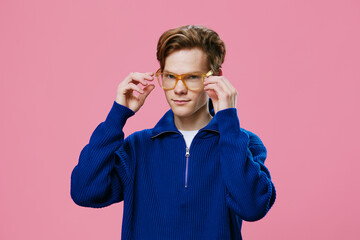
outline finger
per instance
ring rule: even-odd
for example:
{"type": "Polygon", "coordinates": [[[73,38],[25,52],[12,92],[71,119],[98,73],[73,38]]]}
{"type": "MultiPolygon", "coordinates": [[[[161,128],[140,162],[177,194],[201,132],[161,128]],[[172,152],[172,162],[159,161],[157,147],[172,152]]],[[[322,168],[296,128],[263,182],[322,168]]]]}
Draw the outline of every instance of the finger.
{"type": "Polygon", "coordinates": [[[143,89],[144,91],[144,93],[139,96],[142,100],[145,100],[147,97],[155,87],[155,85],[153,84],[151,84],[147,86],[143,89]]]}
{"type": "Polygon", "coordinates": [[[204,79],[204,84],[207,83],[213,83],[217,81],[221,76],[210,76],[204,79]]]}
{"type": "Polygon", "coordinates": [[[237,95],[237,91],[235,87],[232,85],[228,79],[222,76],[218,78],[218,83],[219,81],[220,85],[224,90],[227,94],[228,96],[232,96],[237,95]]]}
{"type": "Polygon", "coordinates": [[[209,84],[217,84],[221,82],[221,77],[217,76],[212,76],[208,77],[206,80],[205,78],[204,84],[205,86],[209,84]]]}
{"type": "Polygon", "coordinates": [[[224,95],[224,92],[222,88],[217,84],[210,84],[204,87],[204,89],[205,91],[210,93],[211,94],[212,94],[211,90],[212,91],[216,94],[217,98],[218,98],[223,95],[224,95]]]}
{"type": "Polygon", "coordinates": [[[154,72],[146,72],[145,74],[150,77],[150,78],[154,76],[154,72]]]}
{"type": "Polygon", "coordinates": [[[237,90],[235,88],[230,82],[227,78],[223,77],[223,81],[226,86],[227,84],[228,89],[232,92],[235,92],[237,90]]]}
{"type": "Polygon", "coordinates": [[[205,87],[209,85],[216,85],[221,87],[222,91],[223,92],[227,95],[231,95],[232,91],[232,89],[225,83],[223,78],[221,77],[217,77],[210,79],[205,83],[204,84],[205,87]]]}
{"type": "Polygon", "coordinates": [[[236,91],[235,89],[235,94],[229,94],[223,90],[220,86],[220,84],[215,83],[213,84],[209,84],[203,88],[205,89],[205,90],[211,98],[211,96],[210,95],[211,91],[215,91],[216,95],[216,98],[214,95],[215,100],[219,100],[219,105],[221,102],[222,108],[235,107],[236,105],[236,96],[237,96],[236,91]]]}
{"type": "Polygon", "coordinates": [[[145,86],[148,85],[147,81],[151,81],[153,80],[153,76],[150,75],[150,73],[140,73],[137,72],[129,74],[129,76],[127,80],[128,83],[133,83],[138,84],[140,83],[145,86]]]}
{"type": "Polygon", "coordinates": [[[130,78],[128,82],[129,83],[139,84],[139,83],[145,86],[147,85],[147,83],[144,78],[144,74],[139,73],[135,72],[137,73],[132,73],[130,74],[130,78]]]}
{"type": "Polygon", "coordinates": [[[144,80],[151,81],[155,80],[154,79],[154,75],[153,77],[154,73],[152,72],[148,72],[143,74],[144,80]]]}
{"type": "Polygon", "coordinates": [[[217,99],[218,101],[218,97],[215,91],[211,89],[207,89],[209,90],[205,90],[205,91],[211,99],[216,101],[217,99]]]}
{"type": "Polygon", "coordinates": [[[231,86],[231,84],[229,85],[229,81],[225,78],[221,76],[211,76],[204,81],[204,85],[210,84],[213,83],[223,83],[226,85],[224,86],[228,86],[226,87],[231,86]]]}
{"type": "Polygon", "coordinates": [[[139,93],[139,94],[143,94],[144,92],[141,88],[133,83],[129,83],[125,89],[125,93],[128,93],[130,91],[135,91],[139,93]]]}

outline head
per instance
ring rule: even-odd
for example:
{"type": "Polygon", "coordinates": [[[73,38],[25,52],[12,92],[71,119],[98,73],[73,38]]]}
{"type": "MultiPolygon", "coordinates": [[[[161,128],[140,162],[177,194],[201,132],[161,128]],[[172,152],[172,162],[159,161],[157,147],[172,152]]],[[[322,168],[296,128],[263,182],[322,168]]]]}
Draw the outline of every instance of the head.
{"type": "Polygon", "coordinates": [[[157,58],[160,64],[160,67],[162,71],[164,70],[166,58],[172,53],[178,50],[185,49],[199,48],[199,49],[203,50],[206,55],[208,68],[212,70],[215,75],[219,75],[221,67],[224,61],[226,52],[225,45],[216,32],[203,26],[189,25],[184,26],[169,30],[163,33],[159,39],[157,47],[157,58]]]}
{"type": "MultiPolygon", "coordinates": [[[[157,49],[157,58],[160,63],[160,67],[161,71],[171,72],[179,75],[187,73],[206,73],[211,69],[215,75],[221,75],[221,66],[224,61],[225,53],[225,45],[216,32],[201,26],[190,25],[168,30],[163,33],[158,42],[157,49]]],[[[170,90],[165,90],[165,96],[170,106],[174,113],[175,120],[182,118],[193,119],[203,118],[209,115],[208,106],[209,97],[203,89],[195,90],[188,90],[180,80],[174,89],[170,90]]]]}

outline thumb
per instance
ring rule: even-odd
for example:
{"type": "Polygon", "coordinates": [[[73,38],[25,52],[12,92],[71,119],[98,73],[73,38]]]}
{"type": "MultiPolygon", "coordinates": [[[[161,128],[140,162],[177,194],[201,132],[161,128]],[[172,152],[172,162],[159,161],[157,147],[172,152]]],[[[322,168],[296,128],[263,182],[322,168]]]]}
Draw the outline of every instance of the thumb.
{"type": "Polygon", "coordinates": [[[207,90],[206,91],[206,92],[211,99],[213,100],[217,100],[217,95],[215,91],[211,89],[207,90]]]}
{"type": "Polygon", "coordinates": [[[139,98],[143,101],[145,100],[150,93],[155,87],[155,85],[153,84],[151,84],[149,85],[144,88],[143,89],[144,93],[140,95],[139,94],[139,98]]]}

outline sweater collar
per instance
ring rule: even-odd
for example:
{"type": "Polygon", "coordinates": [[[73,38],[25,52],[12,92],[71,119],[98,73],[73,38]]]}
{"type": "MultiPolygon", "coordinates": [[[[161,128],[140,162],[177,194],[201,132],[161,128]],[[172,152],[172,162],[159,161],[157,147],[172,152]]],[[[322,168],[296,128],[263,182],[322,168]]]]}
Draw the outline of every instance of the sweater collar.
{"type": "MultiPolygon", "coordinates": [[[[174,115],[172,110],[170,108],[165,114],[159,121],[155,126],[152,131],[152,138],[158,137],[159,136],[165,133],[180,133],[177,128],[174,121],[174,115]]],[[[210,98],[209,101],[209,110],[210,114],[214,117],[212,119],[206,126],[199,130],[199,132],[202,131],[212,131],[219,132],[218,127],[218,123],[215,116],[213,106],[213,105],[210,98]]]]}

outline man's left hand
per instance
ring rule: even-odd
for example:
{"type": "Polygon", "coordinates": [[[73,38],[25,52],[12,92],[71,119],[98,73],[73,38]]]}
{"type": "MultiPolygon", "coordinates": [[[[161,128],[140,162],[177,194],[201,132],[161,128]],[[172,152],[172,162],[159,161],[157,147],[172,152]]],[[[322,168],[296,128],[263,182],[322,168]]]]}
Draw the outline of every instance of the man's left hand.
{"type": "Polygon", "coordinates": [[[227,79],[223,76],[210,76],[204,80],[204,89],[208,95],[212,100],[214,107],[214,109],[215,113],[216,113],[221,110],[229,108],[234,108],[236,107],[237,97],[237,91],[227,79]]]}

